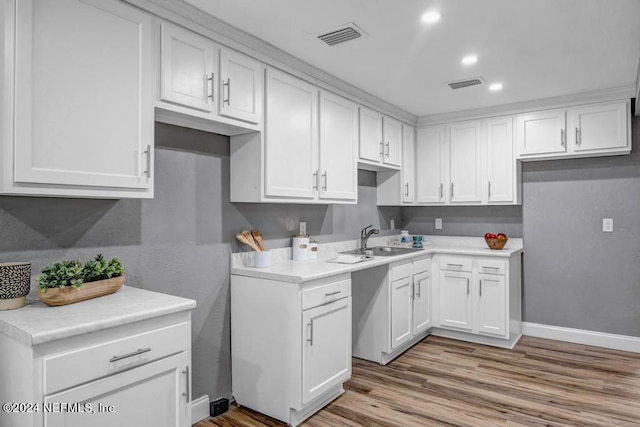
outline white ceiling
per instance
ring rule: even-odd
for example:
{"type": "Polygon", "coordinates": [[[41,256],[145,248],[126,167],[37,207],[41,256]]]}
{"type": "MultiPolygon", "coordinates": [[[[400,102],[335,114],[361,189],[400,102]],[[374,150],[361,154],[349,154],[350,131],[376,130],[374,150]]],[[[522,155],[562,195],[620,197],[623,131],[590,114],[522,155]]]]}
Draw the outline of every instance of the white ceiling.
{"type": "Polygon", "coordinates": [[[244,0],[184,0],[194,6],[304,61],[394,105],[418,116],[449,112],[634,85],[640,57],[640,0],[244,0]],[[369,35],[331,48],[315,37],[321,33],[352,21],[369,35]],[[481,76],[488,84],[452,91],[447,82],[481,76]],[[419,17],[427,10],[440,10],[443,19],[432,25],[424,25],[419,17]],[[462,66],[461,57],[472,53],[480,57],[474,66],[462,66]],[[489,92],[488,87],[491,82],[503,82],[504,88],[499,92],[489,92]]]}

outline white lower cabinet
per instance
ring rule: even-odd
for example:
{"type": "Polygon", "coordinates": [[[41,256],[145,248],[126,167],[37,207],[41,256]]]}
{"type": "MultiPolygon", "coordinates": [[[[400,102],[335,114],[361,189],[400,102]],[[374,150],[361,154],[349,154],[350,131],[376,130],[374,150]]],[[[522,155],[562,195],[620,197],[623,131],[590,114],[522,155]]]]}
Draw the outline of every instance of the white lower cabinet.
{"type": "Polygon", "coordinates": [[[294,426],[299,424],[329,402],[344,392],[342,385],[351,376],[352,316],[351,281],[348,273],[329,278],[301,284],[234,275],[231,278],[232,385],[234,398],[239,405],[248,407],[294,426]]]}
{"type": "Polygon", "coordinates": [[[389,266],[376,267],[352,273],[354,306],[353,311],[353,356],[383,364],[387,363],[428,334],[431,323],[431,258],[427,258],[416,261],[400,261],[389,266]]]}
{"type": "Polygon", "coordinates": [[[438,302],[434,334],[506,347],[514,345],[521,335],[520,280],[520,254],[508,258],[451,256],[436,255],[434,259],[439,271],[437,288],[434,293],[434,300],[438,302]]]}

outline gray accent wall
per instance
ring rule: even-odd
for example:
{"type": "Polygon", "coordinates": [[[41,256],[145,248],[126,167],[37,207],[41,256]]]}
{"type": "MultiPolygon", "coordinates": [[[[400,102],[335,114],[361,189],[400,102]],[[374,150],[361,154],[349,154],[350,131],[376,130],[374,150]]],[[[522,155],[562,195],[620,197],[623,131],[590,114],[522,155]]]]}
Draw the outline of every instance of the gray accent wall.
{"type": "Polygon", "coordinates": [[[523,164],[523,197],[524,275],[523,310],[524,319],[530,322],[640,337],[640,145],[640,117],[632,119],[633,152],[627,156],[535,162],[523,164]],[[602,231],[602,218],[614,218],[614,233],[606,233],[602,231]]]}
{"type": "MultiPolygon", "coordinates": [[[[64,259],[88,259],[101,252],[107,257],[119,256],[126,267],[126,285],[196,299],[198,307],[193,314],[193,396],[208,394],[212,399],[231,395],[229,258],[232,251],[245,250],[237,245],[234,236],[241,229],[259,228],[264,234],[267,248],[291,246],[290,238],[301,219],[308,222],[308,232],[322,242],[356,238],[361,227],[371,224],[388,231],[390,218],[400,223],[401,208],[376,208],[375,173],[362,171],[359,175],[359,203],[355,205],[316,205],[234,204],[229,201],[229,137],[156,123],[155,198],[151,200],[124,199],[106,200],[0,196],[0,261],[31,261],[34,278],[45,265],[64,259]]],[[[29,298],[37,298],[32,290],[29,298]]]]}

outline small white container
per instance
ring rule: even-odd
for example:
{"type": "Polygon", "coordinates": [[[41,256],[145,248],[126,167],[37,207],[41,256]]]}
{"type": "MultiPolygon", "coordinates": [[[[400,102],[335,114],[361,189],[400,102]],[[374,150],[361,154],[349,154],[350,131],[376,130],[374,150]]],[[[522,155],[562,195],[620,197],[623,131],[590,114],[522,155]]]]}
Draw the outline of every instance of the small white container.
{"type": "Polygon", "coordinates": [[[317,259],[318,257],[318,243],[312,238],[311,237],[309,244],[309,259],[317,259]]]}
{"type": "Polygon", "coordinates": [[[292,259],[295,261],[305,261],[309,259],[309,252],[310,254],[309,245],[309,236],[305,235],[293,235],[292,259]]]}
{"type": "Polygon", "coordinates": [[[253,255],[254,261],[254,267],[259,268],[266,268],[271,266],[271,250],[267,250],[263,251],[253,251],[254,257],[253,255]]]}

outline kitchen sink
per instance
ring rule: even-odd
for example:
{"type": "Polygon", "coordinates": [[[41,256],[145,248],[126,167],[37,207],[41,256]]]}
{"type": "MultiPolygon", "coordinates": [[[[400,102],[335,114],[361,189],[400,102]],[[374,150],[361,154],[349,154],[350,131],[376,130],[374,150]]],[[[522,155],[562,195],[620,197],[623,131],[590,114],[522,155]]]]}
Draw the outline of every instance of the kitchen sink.
{"type": "Polygon", "coordinates": [[[373,256],[395,256],[414,252],[422,249],[407,248],[405,247],[379,246],[366,249],[357,249],[349,251],[341,252],[339,253],[343,254],[364,255],[373,256]]]}

